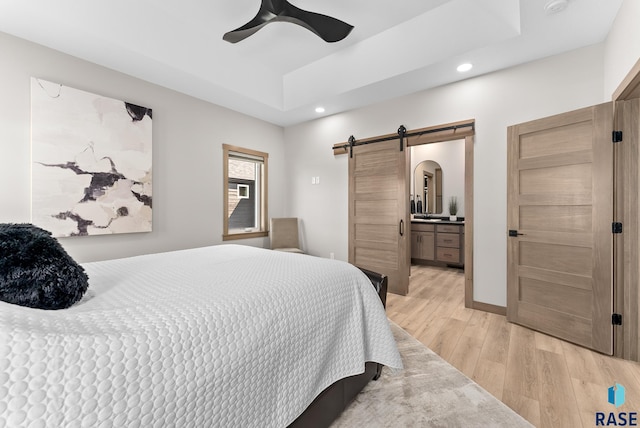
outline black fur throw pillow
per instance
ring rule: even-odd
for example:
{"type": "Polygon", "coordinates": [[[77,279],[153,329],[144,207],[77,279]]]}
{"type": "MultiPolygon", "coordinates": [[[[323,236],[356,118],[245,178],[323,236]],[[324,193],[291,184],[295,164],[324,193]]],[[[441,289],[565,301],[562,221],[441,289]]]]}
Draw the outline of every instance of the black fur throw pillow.
{"type": "Polygon", "coordinates": [[[83,268],[70,257],[51,233],[30,224],[0,224],[0,300],[10,303],[40,309],[63,309],[69,307],[81,299],[88,287],[88,278],[83,268]]]}

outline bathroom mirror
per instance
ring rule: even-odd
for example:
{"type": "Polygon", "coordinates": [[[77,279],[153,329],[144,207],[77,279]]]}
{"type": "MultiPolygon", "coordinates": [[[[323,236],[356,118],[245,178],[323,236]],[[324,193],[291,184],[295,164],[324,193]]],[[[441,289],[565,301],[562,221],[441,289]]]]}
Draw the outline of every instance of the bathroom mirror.
{"type": "Polygon", "coordinates": [[[442,214],[443,210],[443,192],[442,194],[443,175],[441,166],[436,162],[432,160],[426,160],[419,163],[414,170],[414,199],[416,206],[416,213],[442,214]],[[419,205],[418,200],[421,202],[419,205]]]}

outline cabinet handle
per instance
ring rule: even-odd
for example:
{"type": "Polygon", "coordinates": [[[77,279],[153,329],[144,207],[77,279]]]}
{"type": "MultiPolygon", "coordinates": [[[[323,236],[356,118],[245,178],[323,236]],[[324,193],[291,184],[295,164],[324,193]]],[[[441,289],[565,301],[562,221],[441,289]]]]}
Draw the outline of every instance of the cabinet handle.
{"type": "Polygon", "coordinates": [[[399,232],[400,236],[404,236],[404,222],[402,218],[400,221],[399,228],[399,232]]]}

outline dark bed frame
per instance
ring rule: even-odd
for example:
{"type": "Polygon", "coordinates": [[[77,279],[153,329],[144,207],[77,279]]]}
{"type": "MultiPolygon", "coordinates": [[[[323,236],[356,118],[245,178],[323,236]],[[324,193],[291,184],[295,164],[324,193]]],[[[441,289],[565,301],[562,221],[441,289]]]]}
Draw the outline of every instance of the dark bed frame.
{"type": "MultiPolygon", "coordinates": [[[[369,381],[378,379],[382,369],[382,365],[377,363],[367,362],[365,366],[365,372],[359,375],[348,377],[337,381],[322,392],[309,406],[288,428],[321,428],[328,427],[341,413],[364,387],[369,381]]],[[[378,293],[384,307],[386,307],[386,300],[388,281],[386,276],[364,269],[360,268],[368,277],[378,293]]]]}

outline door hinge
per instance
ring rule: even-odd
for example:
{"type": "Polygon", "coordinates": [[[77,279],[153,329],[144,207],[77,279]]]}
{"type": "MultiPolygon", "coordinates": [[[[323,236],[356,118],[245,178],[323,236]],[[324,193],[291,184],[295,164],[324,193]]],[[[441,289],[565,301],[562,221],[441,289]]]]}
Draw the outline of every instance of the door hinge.
{"type": "Polygon", "coordinates": [[[612,233],[615,234],[619,234],[623,233],[623,226],[621,222],[613,222],[612,225],[612,233]]]}
{"type": "Polygon", "coordinates": [[[622,142],[623,138],[623,132],[621,131],[613,131],[612,134],[612,142],[615,143],[622,142]]]}
{"type": "Polygon", "coordinates": [[[622,315],[620,314],[615,313],[613,314],[612,315],[612,324],[615,325],[622,325],[622,315]]]}

